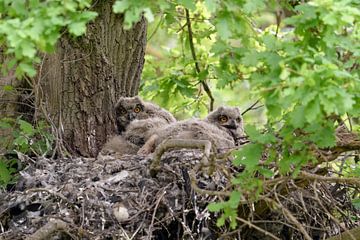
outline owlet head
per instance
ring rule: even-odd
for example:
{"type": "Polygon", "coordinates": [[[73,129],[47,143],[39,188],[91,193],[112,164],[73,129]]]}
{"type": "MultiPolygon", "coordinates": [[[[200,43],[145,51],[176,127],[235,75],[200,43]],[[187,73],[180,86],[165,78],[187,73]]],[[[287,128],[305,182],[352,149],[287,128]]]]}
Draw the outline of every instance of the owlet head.
{"type": "Polygon", "coordinates": [[[143,112],[144,110],[144,104],[140,98],[136,96],[134,97],[121,97],[118,101],[114,108],[116,124],[118,129],[118,132],[121,133],[124,131],[130,122],[138,118],[137,116],[143,112]]]}
{"type": "Polygon", "coordinates": [[[216,109],[207,116],[206,119],[209,122],[228,132],[234,139],[235,143],[236,142],[242,137],[244,132],[243,127],[243,121],[239,108],[235,107],[227,107],[223,106],[225,107],[220,107],[216,109]]]}

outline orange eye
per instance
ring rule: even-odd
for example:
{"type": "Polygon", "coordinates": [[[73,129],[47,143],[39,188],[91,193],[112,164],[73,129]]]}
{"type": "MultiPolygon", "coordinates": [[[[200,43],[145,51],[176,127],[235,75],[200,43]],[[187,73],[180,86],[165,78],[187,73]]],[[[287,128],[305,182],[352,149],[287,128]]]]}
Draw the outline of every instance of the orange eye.
{"type": "Polygon", "coordinates": [[[223,115],[222,114],[219,118],[219,122],[222,123],[226,123],[228,121],[228,117],[223,115]]]}
{"type": "Polygon", "coordinates": [[[142,110],[141,107],[137,106],[138,107],[135,107],[133,111],[136,113],[142,112],[140,111],[142,110]]]}

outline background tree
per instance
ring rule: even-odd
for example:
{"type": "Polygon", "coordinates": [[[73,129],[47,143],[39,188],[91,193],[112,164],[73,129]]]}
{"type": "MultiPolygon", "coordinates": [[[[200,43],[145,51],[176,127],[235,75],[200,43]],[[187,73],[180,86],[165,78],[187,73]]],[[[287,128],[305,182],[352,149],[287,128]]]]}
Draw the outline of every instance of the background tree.
{"type": "Polygon", "coordinates": [[[57,138],[62,139],[70,152],[86,156],[95,156],[108,136],[114,132],[114,121],[112,115],[112,108],[119,97],[137,95],[140,83],[140,78],[144,62],[144,57],[146,42],[146,22],[143,18],[129,30],[123,31],[123,17],[112,12],[113,1],[97,1],[91,7],[91,11],[76,12],[86,6],[90,7],[90,1],[70,1],[62,5],[61,1],[38,2],[14,1],[8,3],[4,1],[3,6],[9,13],[9,20],[2,25],[4,31],[10,30],[11,24],[17,20],[21,27],[25,28],[25,32],[15,32],[14,36],[7,31],[3,36],[8,42],[6,53],[15,54],[9,67],[15,64],[18,75],[26,74],[26,79],[32,89],[35,119],[46,116],[57,130],[57,138]],[[48,34],[47,24],[55,24],[59,24],[49,38],[59,38],[53,53],[36,54],[36,48],[41,44],[47,44],[43,50],[54,47],[56,39],[46,39],[48,34]],[[36,76],[32,65],[32,58],[36,59],[38,70],[36,76]],[[90,19],[94,19],[87,27],[86,34],[80,37],[85,31],[85,25],[90,19]],[[67,25],[68,29],[64,30],[60,27],[67,25]],[[18,43],[14,43],[16,37],[20,39],[18,43]],[[21,48],[22,52],[17,53],[21,48]]]}

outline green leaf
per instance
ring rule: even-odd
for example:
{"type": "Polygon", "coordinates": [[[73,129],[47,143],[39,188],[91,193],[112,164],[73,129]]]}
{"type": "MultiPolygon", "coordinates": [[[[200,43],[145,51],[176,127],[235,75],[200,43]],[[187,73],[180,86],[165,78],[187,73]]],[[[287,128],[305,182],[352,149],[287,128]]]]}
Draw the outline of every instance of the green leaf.
{"type": "Polygon", "coordinates": [[[290,71],[289,73],[288,69],[284,68],[281,73],[279,77],[281,80],[287,80],[290,75],[290,71]]]}
{"type": "Polygon", "coordinates": [[[194,11],[196,10],[196,6],[194,1],[192,0],[178,0],[177,2],[182,5],[186,8],[190,9],[190,10],[194,11]]]}
{"type": "Polygon", "coordinates": [[[35,54],[36,54],[36,50],[34,45],[31,42],[27,41],[22,41],[21,44],[22,52],[23,56],[30,58],[34,58],[35,54]]]}
{"type": "Polygon", "coordinates": [[[3,88],[4,91],[13,91],[14,89],[14,87],[10,85],[4,85],[3,88]]]}
{"type": "Polygon", "coordinates": [[[153,22],[154,20],[154,16],[150,8],[145,8],[144,11],[144,15],[148,21],[149,22],[153,22]]]}
{"type": "Polygon", "coordinates": [[[205,80],[207,77],[209,73],[208,69],[204,69],[206,70],[202,70],[198,75],[198,79],[201,81],[205,80]]]}
{"type": "Polygon", "coordinates": [[[241,199],[242,194],[238,191],[232,191],[230,197],[228,201],[228,206],[232,208],[237,208],[237,206],[238,206],[241,199]]]}
{"type": "Polygon", "coordinates": [[[245,131],[246,133],[249,137],[252,142],[258,142],[262,144],[272,143],[276,141],[276,139],[274,135],[270,133],[265,133],[263,134],[258,131],[255,126],[251,125],[246,125],[245,127],[245,131]]]}
{"type": "Polygon", "coordinates": [[[251,51],[247,52],[242,60],[242,63],[246,66],[252,66],[256,67],[259,63],[260,59],[260,56],[258,52],[255,51],[257,50],[249,50],[251,51]]]}
{"type": "Polygon", "coordinates": [[[273,177],[274,176],[274,172],[268,169],[263,168],[259,168],[258,170],[260,174],[262,174],[264,177],[269,178],[273,177]]]}
{"type": "Polygon", "coordinates": [[[259,11],[265,8],[266,5],[265,4],[263,0],[246,0],[246,2],[243,7],[245,13],[252,13],[256,11],[259,11]]]}
{"type": "Polygon", "coordinates": [[[319,117],[321,112],[320,106],[318,98],[315,98],[315,100],[312,100],[306,107],[304,113],[305,111],[305,117],[307,121],[308,122],[310,123],[316,120],[318,120],[319,117]]]}
{"type": "Polygon", "coordinates": [[[210,13],[214,13],[215,12],[217,8],[219,3],[218,2],[217,0],[205,0],[204,3],[207,9],[210,13]]]}
{"type": "Polygon", "coordinates": [[[231,31],[227,20],[223,18],[219,18],[216,24],[216,28],[218,32],[220,39],[225,40],[229,39],[232,35],[232,33],[231,31]]]}
{"type": "Polygon", "coordinates": [[[23,120],[19,120],[18,122],[20,126],[20,128],[22,131],[24,133],[29,136],[32,136],[33,135],[35,131],[32,125],[29,123],[23,120]]]}
{"type": "Polygon", "coordinates": [[[360,198],[355,198],[357,199],[353,199],[352,202],[353,206],[358,209],[360,209],[360,198]]]}
{"type": "Polygon", "coordinates": [[[80,21],[82,22],[74,22],[68,25],[69,32],[74,35],[76,36],[80,36],[84,34],[86,31],[86,22],[84,21],[80,21]]]}
{"type": "Polygon", "coordinates": [[[2,119],[0,119],[0,128],[3,129],[8,129],[12,128],[11,124],[6,121],[2,119]]]}
{"type": "Polygon", "coordinates": [[[337,23],[337,17],[335,12],[330,12],[330,13],[326,15],[323,19],[324,23],[328,24],[329,25],[336,25],[337,23]]]}
{"type": "Polygon", "coordinates": [[[77,17],[83,21],[89,21],[95,19],[98,15],[98,13],[97,12],[89,11],[83,11],[80,16],[77,17]]]}
{"type": "Polygon", "coordinates": [[[222,202],[218,203],[212,203],[208,204],[208,206],[207,207],[210,212],[217,212],[223,209],[224,207],[224,203],[222,202]]]}
{"type": "Polygon", "coordinates": [[[17,137],[13,142],[13,143],[21,148],[22,151],[24,149],[27,148],[28,142],[29,141],[25,138],[27,137],[21,136],[17,137]]]}
{"type": "Polygon", "coordinates": [[[258,163],[262,155],[263,150],[263,146],[260,144],[256,144],[252,143],[246,145],[238,151],[234,153],[236,157],[233,161],[234,166],[240,166],[238,165],[243,164],[245,165],[247,169],[251,171],[258,163]]]}
{"type": "Polygon", "coordinates": [[[226,218],[225,217],[223,213],[220,218],[217,219],[216,225],[219,227],[223,226],[225,223],[226,218]]]}
{"type": "Polygon", "coordinates": [[[245,131],[246,133],[249,137],[251,141],[257,141],[261,138],[261,134],[260,133],[256,128],[254,125],[246,125],[245,127],[245,131]]]}
{"type": "Polygon", "coordinates": [[[305,107],[303,106],[296,106],[292,112],[290,114],[290,121],[291,125],[295,128],[302,128],[304,126],[305,122],[305,113],[304,111],[305,107]]]}
{"type": "Polygon", "coordinates": [[[127,0],[118,0],[114,3],[113,8],[113,12],[116,13],[122,13],[129,8],[130,4],[131,3],[127,0]]]}
{"type": "Polygon", "coordinates": [[[142,10],[141,8],[133,8],[131,9],[126,11],[125,13],[125,17],[124,21],[125,21],[124,29],[130,29],[134,23],[138,22],[140,19],[141,14],[142,10]]]}
{"type": "Polygon", "coordinates": [[[313,133],[308,136],[310,140],[317,144],[320,148],[331,147],[335,146],[336,142],[335,131],[334,127],[330,125],[326,126],[319,126],[318,124],[314,124],[304,130],[308,131],[313,133]]]}
{"type": "Polygon", "coordinates": [[[12,9],[16,11],[16,14],[21,15],[26,15],[27,13],[25,6],[25,4],[26,2],[22,0],[13,0],[11,5],[12,9]]]}
{"type": "Polygon", "coordinates": [[[23,63],[20,63],[18,67],[21,72],[21,73],[25,73],[30,77],[34,77],[36,75],[36,71],[33,66],[27,63],[21,62],[23,63]]]}
{"type": "Polygon", "coordinates": [[[0,185],[7,185],[7,183],[9,183],[11,179],[11,175],[9,169],[8,171],[8,167],[4,160],[0,159],[0,185]]]}

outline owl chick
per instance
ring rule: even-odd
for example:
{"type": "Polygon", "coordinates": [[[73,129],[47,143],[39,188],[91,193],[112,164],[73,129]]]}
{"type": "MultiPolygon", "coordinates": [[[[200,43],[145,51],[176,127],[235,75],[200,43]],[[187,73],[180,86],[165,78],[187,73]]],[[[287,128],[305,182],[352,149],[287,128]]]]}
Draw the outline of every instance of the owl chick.
{"type": "Polygon", "coordinates": [[[221,106],[215,110],[208,114],[208,115],[205,119],[205,121],[215,125],[216,126],[220,129],[229,134],[233,139],[235,144],[237,145],[239,140],[244,134],[243,121],[241,113],[239,108],[237,107],[233,107],[221,106]]]}
{"type": "Polygon", "coordinates": [[[208,115],[204,120],[199,120],[195,119],[176,122],[157,130],[149,139],[139,151],[138,154],[148,154],[154,151],[157,146],[166,140],[171,139],[186,139],[209,140],[211,143],[213,149],[222,150],[227,150],[236,146],[243,133],[243,123],[240,111],[238,108],[232,107],[219,107],[208,115]]]}
{"type": "Polygon", "coordinates": [[[116,155],[121,156],[127,154],[132,155],[136,154],[140,147],[126,140],[123,136],[119,135],[118,135],[111,137],[105,144],[102,148],[98,156],[98,157],[102,158],[107,155],[118,154],[116,155]]]}
{"type": "Polygon", "coordinates": [[[136,154],[139,149],[148,139],[151,135],[151,132],[158,128],[162,127],[176,121],[172,114],[156,105],[151,103],[142,101],[139,97],[121,97],[115,106],[115,118],[118,131],[118,135],[111,137],[104,145],[99,155],[107,155],[115,153],[119,156],[126,154],[136,154]]]}
{"type": "Polygon", "coordinates": [[[117,129],[119,134],[122,134],[126,129],[130,122],[136,119],[140,120],[143,119],[156,118],[163,119],[165,122],[170,123],[175,122],[176,120],[171,113],[167,111],[152,103],[143,101],[137,96],[133,97],[121,97],[116,104],[114,109],[117,129]]]}
{"type": "Polygon", "coordinates": [[[161,118],[151,118],[147,119],[135,120],[130,123],[123,134],[124,139],[127,141],[140,147],[144,145],[145,143],[157,129],[164,127],[169,124],[167,121],[161,118]]]}
{"type": "Polygon", "coordinates": [[[129,124],[126,129],[121,135],[117,135],[110,138],[105,144],[102,148],[100,155],[107,155],[116,154],[117,156],[121,156],[126,154],[135,155],[138,151],[151,136],[154,130],[163,127],[168,124],[164,119],[158,118],[151,118],[147,119],[138,120],[136,119],[129,124]]]}

